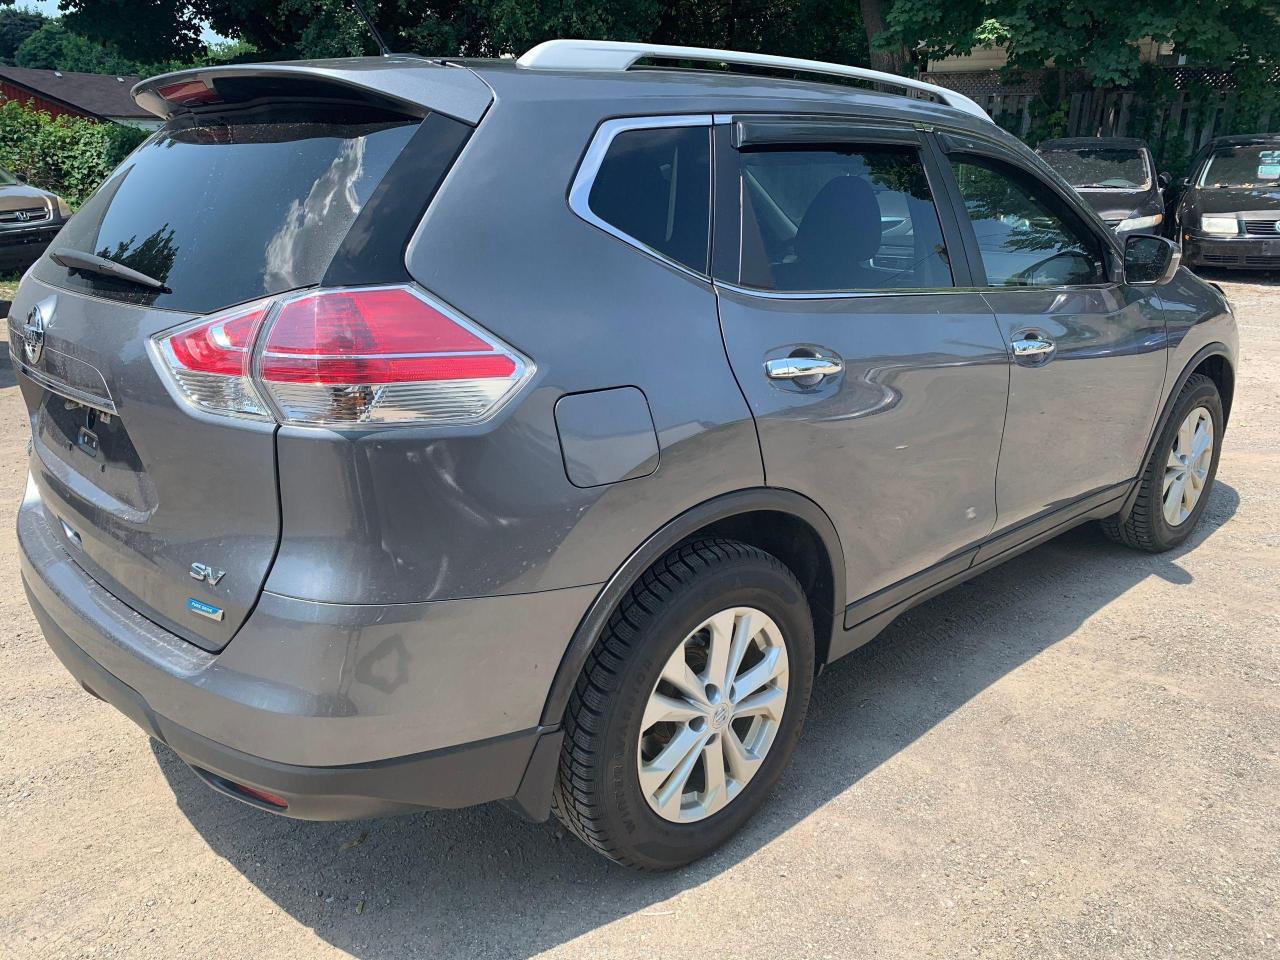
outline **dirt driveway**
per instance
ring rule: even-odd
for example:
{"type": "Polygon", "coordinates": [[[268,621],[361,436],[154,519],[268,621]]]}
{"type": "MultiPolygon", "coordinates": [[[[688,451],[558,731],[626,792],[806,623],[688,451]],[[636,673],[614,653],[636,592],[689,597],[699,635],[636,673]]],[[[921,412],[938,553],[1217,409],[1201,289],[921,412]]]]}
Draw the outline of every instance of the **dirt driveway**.
{"type": "Polygon", "coordinates": [[[775,958],[1140,957],[1280,957],[1280,284],[1229,282],[1240,318],[1244,361],[1216,489],[1202,528],[1185,548],[1159,558],[1129,552],[1082,528],[921,607],[819,679],[806,735],[773,800],[745,833],[711,859],[673,876],[640,876],[607,864],[548,825],[529,825],[496,807],[352,824],[304,824],[276,818],[209,792],[172,754],[74,684],[44,644],[23,599],[11,530],[25,475],[26,423],[10,367],[0,367],[0,917],[0,957],[311,958],[656,957],[775,958]]]}

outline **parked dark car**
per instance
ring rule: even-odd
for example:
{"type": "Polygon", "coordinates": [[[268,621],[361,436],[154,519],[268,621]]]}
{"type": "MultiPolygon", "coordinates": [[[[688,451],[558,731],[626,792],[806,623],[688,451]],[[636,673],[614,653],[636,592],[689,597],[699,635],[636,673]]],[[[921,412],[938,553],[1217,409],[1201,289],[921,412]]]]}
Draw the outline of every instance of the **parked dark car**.
{"type": "Polygon", "coordinates": [[[1165,210],[1163,191],[1169,182],[1168,177],[1158,174],[1150,151],[1144,140],[1118,137],[1062,138],[1041,142],[1036,151],[1096,210],[1106,223],[1120,235],[1138,232],[1160,232],[1165,210]]]}
{"type": "Polygon", "coordinates": [[[0,272],[26,269],[40,256],[71,213],[70,208],[57,195],[32,186],[8,171],[0,168],[0,272]]]}
{"type": "Polygon", "coordinates": [[[1181,237],[1185,260],[1189,265],[1252,270],[1280,270],[1280,134],[1218,137],[1201,149],[1192,162],[1190,176],[1182,181],[1181,190],[1174,203],[1173,235],[1181,237]]]}
{"type": "Polygon", "coordinates": [[[33,426],[29,484],[17,521],[25,591],[51,647],[77,680],[172,748],[208,786],[270,813],[331,820],[501,800],[534,819],[554,811],[579,838],[615,860],[652,870],[684,864],[727,840],[764,801],[797,743],[817,670],[867,642],[910,607],[1089,519],[1124,545],[1159,552],[1186,541],[1207,505],[1233,397],[1237,331],[1224,295],[1179,267],[1176,244],[1147,234],[1121,241],[1040,159],[960,94],[874,72],[750,54],[556,40],[513,60],[445,62],[410,56],[205,68],[144,80],[134,96],[167,121],[82,208],[20,286],[9,322],[11,356],[33,426]],[[634,65],[641,58],[806,70],[813,80],[634,65]],[[849,88],[824,74],[892,83],[942,102],[849,88]]]}

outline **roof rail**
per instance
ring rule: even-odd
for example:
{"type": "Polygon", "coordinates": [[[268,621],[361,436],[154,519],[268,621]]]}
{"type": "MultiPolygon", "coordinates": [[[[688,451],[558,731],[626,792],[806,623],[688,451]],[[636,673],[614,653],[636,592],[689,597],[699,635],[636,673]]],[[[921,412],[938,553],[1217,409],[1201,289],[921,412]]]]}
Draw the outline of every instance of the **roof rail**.
{"type": "Polygon", "coordinates": [[[556,39],[538,44],[517,59],[518,66],[531,69],[625,71],[643,58],[691,60],[760,67],[856,79],[900,87],[906,90],[927,92],[952,107],[989,121],[990,117],[975,101],[955,91],[930,83],[870,69],[820,61],[755,53],[670,45],[590,40],[556,39]]]}

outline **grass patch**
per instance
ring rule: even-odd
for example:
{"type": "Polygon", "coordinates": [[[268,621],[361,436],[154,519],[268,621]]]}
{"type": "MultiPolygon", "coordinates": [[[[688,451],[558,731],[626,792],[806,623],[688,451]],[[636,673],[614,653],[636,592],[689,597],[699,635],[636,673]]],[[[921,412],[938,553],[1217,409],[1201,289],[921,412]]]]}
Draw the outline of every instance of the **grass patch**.
{"type": "Polygon", "coordinates": [[[11,301],[16,296],[20,275],[16,273],[10,273],[8,274],[0,274],[0,301],[11,301]]]}

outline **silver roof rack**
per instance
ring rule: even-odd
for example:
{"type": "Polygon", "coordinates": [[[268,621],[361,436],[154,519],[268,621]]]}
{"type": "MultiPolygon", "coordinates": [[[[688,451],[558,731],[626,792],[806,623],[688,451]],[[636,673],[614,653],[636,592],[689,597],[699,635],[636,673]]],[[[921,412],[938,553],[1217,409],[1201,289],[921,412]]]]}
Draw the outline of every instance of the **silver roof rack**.
{"type": "Polygon", "coordinates": [[[592,40],[557,39],[544,42],[530,49],[517,60],[518,66],[531,69],[625,71],[643,57],[670,60],[689,60],[761,67],[863,80],[931,94],[949,106],[989,121],[989,116],[975,101],[955,91],[933,84],[880,71],[828,62],[755,53],[683,46],[592,40]]]}

